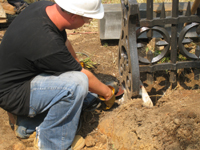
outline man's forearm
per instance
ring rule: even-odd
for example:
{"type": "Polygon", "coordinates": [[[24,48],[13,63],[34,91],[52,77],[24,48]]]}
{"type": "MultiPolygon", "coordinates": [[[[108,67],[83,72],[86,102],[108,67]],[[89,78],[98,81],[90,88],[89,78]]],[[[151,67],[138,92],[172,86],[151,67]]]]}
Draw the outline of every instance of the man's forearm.
{"type": "MultiPolygon", "coordinates": [[[[108,100],[112,95],[112,92],[110,88],[106,85],[104,84],[99,80],[89,71],[83,68],[81,71],[82,72],[87,75],[87,76],[89,80],[89,91],[95,93],[104,97],[106,99],[104,100],[108,100]]],[[[79,62],[80,62],[77,57],[75,52],[69,40],[67,40],[66,43],[66,45],[68,49],[74,58],[79,62]]]]}
{"type": "Polygon", "coordinates": [[[102,96],[107,100],[112,96],[112,92],[110,88],[106,85],[104,84],[99,80],[89,71],[83,68],[81,71],[82,72],[87,75],[87,76],[89,80],[89,91],[97,94],[102,96]]]}

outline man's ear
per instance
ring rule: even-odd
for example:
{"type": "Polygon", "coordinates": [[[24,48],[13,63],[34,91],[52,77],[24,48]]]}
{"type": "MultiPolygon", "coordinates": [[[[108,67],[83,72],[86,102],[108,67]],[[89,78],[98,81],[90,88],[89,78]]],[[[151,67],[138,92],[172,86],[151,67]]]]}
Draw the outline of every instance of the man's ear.
{"type": "Polygon", "coordinates": [[[75,21],[77,17],[78,16],[74,14],[72,15],[71,15],[70,19],[73,21],[75,21]]]}

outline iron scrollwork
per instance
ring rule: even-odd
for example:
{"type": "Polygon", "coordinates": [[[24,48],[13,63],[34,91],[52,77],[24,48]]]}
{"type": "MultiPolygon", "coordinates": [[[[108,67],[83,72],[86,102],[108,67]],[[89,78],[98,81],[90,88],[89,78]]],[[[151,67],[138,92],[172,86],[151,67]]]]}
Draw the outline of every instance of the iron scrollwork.
{"type": "Polygon", "coordinates": [[[121,0],[122,16],[122,25],[121,34],[119,42],[118,64],[120,76],[120,82],[127,91],[128,98],[138,96],[140,88],[140,72],[148,72],[153,73],[154,71],[165,70],[170,70],[170,82],[173,83],[176,81],[176,69],[195,67],[193,68],[200,68],[199,64],[200,50],[198,45],[195,51],[195,54],[189,52],[184,46],[187,42],[188,43],[192,41],[188,39],[186,37],[187,32],[191,29],[196,28],[196,32],[199,36],[200,32],[200,17],[196,15],[191,15],[190,2],[188,2],[187,11],[186,9],[185,15],[179,15],[178,11],[179,5],[179,0],[173,0],[172,5],[172,13],[171,17],[166,17],[165,12],[165,7],[163,2],[162,5],[160,17],[153,18],[153,0],[147,0],[147,19],[140,19],[139,7],[136,0],[121,0]],[[155,44],[158,46],[162,46],[163,48],[158,55],[154,55],[151,59],[143,57],[138,55],[138,51],[144,46],[143,44],[138,42],[138,37],[142,34],[146,32],[147,34],[147,38],[151,39],[154,31],[159,33],[161,36],[161,40],[155,44]],[[191,61],[180,61],[177,59],[178,53],[178,48],[181,54],[185,55],[188,58],[193,60],[191,61]],[[163,64],[157,63],[162,59],[169,53],[170,55],[170,62],[162,63],[163,64]],[[184,24],[186,21],[188,24],[182,30],[179,35],[177,33],[179,23],[180,24],[184,24]],[[171,25],[171,38],[168,32],[164,27],[167,23],[171,25]]]}

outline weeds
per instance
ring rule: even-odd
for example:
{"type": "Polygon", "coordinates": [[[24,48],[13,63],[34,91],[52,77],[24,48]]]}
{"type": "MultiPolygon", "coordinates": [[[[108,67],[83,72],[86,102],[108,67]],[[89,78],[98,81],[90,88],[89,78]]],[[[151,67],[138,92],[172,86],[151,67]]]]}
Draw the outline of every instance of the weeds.
{"type": "Polygon", "coordinates": [[[76,52],[76,54],[80,61],[84,63],[86,69],[94,68],[94,65],[98,64],[94,62],[93,62],[89,56],[85,53],[80,52],[76,52]]]}
{"type": "Polygon", "coordinates": [[[95,67],[93,66],[97,64],[91,60],[90,57],[88,57],[80,61],[84,62],[85,66],[86,69],[90,69],[95,67]]]}
{"type": "Polygon", "coordinates": [[[107,47],[108,47],[108,43],[106,43],[102,46],[107,47]]]}
{"type": "Polygon", "coordinates": [[[186,57],[181,54],[179,54],[178,57],[178,61],[186,61],[188,59],[186,57]]]}

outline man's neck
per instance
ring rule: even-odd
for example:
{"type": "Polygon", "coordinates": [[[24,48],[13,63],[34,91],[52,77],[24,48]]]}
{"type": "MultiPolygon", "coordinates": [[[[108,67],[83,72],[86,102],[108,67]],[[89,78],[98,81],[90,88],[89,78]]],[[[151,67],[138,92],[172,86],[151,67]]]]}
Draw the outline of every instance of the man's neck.
{"type": "Polygon", "coordinates": [[[55,4],[51,6],[47,6],[46,11],[47,14],[50,19],[57,27],[60,31],[64,31],[62,30],[66,29],[67,25],[69,25],[69,21],[67,20],[68,16],[67,17],[65,13],[64,15],[64,13],[57,4],[55,4]]]}

